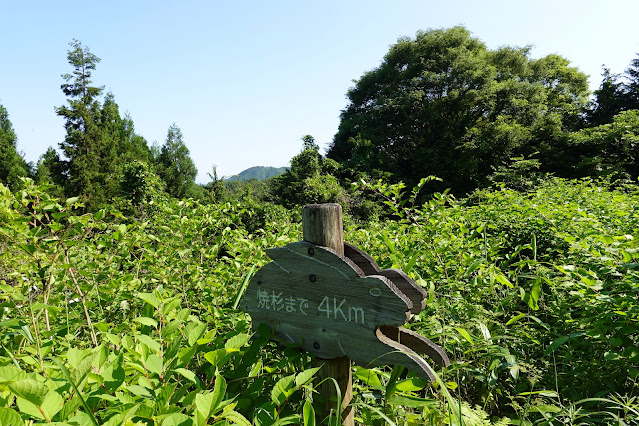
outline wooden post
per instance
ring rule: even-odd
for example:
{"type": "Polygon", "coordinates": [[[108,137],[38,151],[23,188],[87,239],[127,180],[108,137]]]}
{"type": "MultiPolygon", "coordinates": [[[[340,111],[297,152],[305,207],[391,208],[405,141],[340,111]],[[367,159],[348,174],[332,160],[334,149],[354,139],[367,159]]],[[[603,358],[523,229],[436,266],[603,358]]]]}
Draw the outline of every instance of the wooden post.
{"type": "MultiPolygon", "coordinates": [[[[339,254],[344,256],[342,209],[340,204],[330,203],[332,204],[317,204],[304,206],[302,210],[303,237],[304,241],[329,248],[339,254]]],[[[352,383],[351,362],[346,356],[327,360],[316,359],[316,366],[324,365],[318,372],[317,383],[325,379],[332,378],[336,380],[339,386],[342,398],[342,424],[346,426],[354,426],[354,410],[350,404],[352,400],[352,383]]],[[[319,392],[323,399],[323,410],[318,416],[319,422],[329,415],[331,408],[337,409],[331,399],[336,400],[337,396],[334,382],[330,379],[319,385],[319,392]]]]}

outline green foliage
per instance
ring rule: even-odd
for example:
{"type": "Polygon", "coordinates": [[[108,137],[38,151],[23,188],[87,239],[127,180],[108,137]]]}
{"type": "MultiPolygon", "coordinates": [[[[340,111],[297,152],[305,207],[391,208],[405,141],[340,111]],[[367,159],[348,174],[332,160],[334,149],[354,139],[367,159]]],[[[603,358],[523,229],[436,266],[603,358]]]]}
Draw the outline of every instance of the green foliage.
{"type": "Polygon", "coordinates": [[[179,199],[191,196],[197,191],[194,187],[197,173],[197,169],[190,156],[189,150],[184,143],[182,133],[180,128],[174,124],[169,127],[165,143],[161,148],[157,162],[158,173],[166,185],[166,190],[171,196],[179,199]]]}
{"type": "Polygon", "coordinates": [[[43,160],[40,180],[50,180],[57,184],[64,182],[66,195],[81,195],[89,209],[94,210],[104,206],[113,194],[117,194],[117,180],[112,177],[117,175],[122,163],[137,160],[148,161],[150,153],[145,140],[140,136],[135,134],[132,119],[127,115],[123,120],[112,94],[108,93],[100,104],[103,87],[92,86],[91,75],[101,60],[77,39],[70,43],[72,50],[68,51],[67,60],[74,70],[72,74],[65,74],[61,77],[66,81],[61,87],[63,92],[68,98],[68,105],[56,108],[56,113],[65,119],[66,137],[59,145],[68,161],[65,165],[59,165],[59,160],[48,152],[43,160]]]}
{"type": "Polygon", "coordinates": [[[331,159],[324,158],[319,152],[319,147],[312,136],[307,135],[302,138],[303,142],[303,148],[301,152],[291,159],[291,167],[282,174],[269,179],[271,198],[276,202],[288,208],[306,204],[334,202],[343,202],[345,198],[345,192],[335,176],[339,170],[339,164],[331,159]]]}
{"type": "Polygon", "coordinates": [[[510,163],[499,166],[490,177],[490,180],[498,184],[502,184],[511,189],[522,191],[532,190],[540,181],[542,177],[540,173],[537,172],[541,166],[540,161],[534,158],[526,158],[522,156],[516,157],[510,159],[510,163]]]}
{"type": "Polygon", "coordinates": [[[30,167],[17,151],[17,137],[13,129],[12,123],[10,122],[8,113],[5,107],[0,104],[0,183],[7,185],[11,188],[15,188],[18,186],[20,177],[28,177],[30,174],[30,167]]]}
{"type": "Polygon", "coordinates": [[[56,186],[56,194],[62,195],[67,179],[67,168],[68,164],[64,161],[60,159],[58,152],[52,147],[48,147],[47,151],[41,155],[36,166],[35,176],[34,179],[40,185],[49,184],[56,186]]]}
{"type": "Polygon", "coordinates": [[[158,202],[164,194],[163,189],[163,183],[159,177],[151,168],[148,163],[137,160],[123,165],[121,173],[119,188],[119,193],[128,204],[135,211],[136,215],[148,213],[154,209],[153,204],[158,202]]]}
{"type": "Polygon", "coordinates": [[[612,122],[614,117],[620,113],[628,110],[639,109],[639,55],[631,61],[629,66],[623,74],[612,74],[609,69],[605,67],[602,74],[603,78],[602,82],[599,87],[594,93],[594,98],[587,112],[585,125],[589,126],[598,126],[612,122]]]}
{"type": "MultiPolygon", "coordinates": [[[[183,424],[312,424],[319,409],[313,395],[315,371],[307,354],[270,343],[268,326],[253,334],[248,316],[235,308],[249,277],[268,260],[263,250],[302,239],[300,226],[292,220],[294,214],[280,207],[248,201],[204,205],[195,201],[158,200],[157,211],[140,221],[111,209],[84,214],[78,199],[59,200],[28,179],[16,193],[0,185],[0,423],[55,422],[62,424],[183,424]]],[[[639,371],[639,315],[638,192],[613,190],[592,181],[574,182],[548,178],[526,194],[503,188],[478,192],[461,201],[444,192],[421,205],[418,194],[435,178],[423,179],[406,194],[404,184],[360,183],[358,191],[374,191],[394,219],[364,223],[347,220],[346,239],[377,258],[381,267],[401,267],[428,292],[427,308],[406,325],[444,346],[453,363],[432,386],[400,368],[354,368],[356,421],[361,424],[576,424],[636,424],[639,420],[636,400],[639,371]]],[[[317,424],[335,424],[334,419],[318,419],[317,424]]]]}
{"type": "Polygon", "coordinates": [[[348,92],[349,104],[342,113],[340,126],[327,156],[348,167],[355,167],[376,179],[380,171],[390,173],[394,181],[401,180],[413,185],[423,176],[429,174],[441,177],[445,185],[457,193],[464,194],[488,183],[488,177],[494,169],[510,158],[539,152],[543,171],[565,172],[558,159],[564,160],[565,131],[575,129],[587,96],[587,78],[562,57],[551,55],[535,60],[529,57],[530,49],[506,47],[491,51],[462,26],[448,29],[418,32],[415,39],[402,38],[390,48],[379,67],[364,74],[348,92]]]}
{"type": "Polygon", "coordinates": [[[584,129],[572,134],[571,143],[575,145],[581,154],[577,167],[581,176],[608,177],[614,180],[635,181],[639,176],[639,110],[628,110],[614,116],[611,123],[584,129]]]}
{"type": "Polygon", "coordinates": [[[238,181],[255,179],[261,181],[271,177],[279,175],[283,173],[287,170],[287,167],[278,167],[280,168],[272,167],[255,166],[247,169],[241,172],[237,175],[234,175],[224,179],[224,180],[229,181],[238,181]]]}

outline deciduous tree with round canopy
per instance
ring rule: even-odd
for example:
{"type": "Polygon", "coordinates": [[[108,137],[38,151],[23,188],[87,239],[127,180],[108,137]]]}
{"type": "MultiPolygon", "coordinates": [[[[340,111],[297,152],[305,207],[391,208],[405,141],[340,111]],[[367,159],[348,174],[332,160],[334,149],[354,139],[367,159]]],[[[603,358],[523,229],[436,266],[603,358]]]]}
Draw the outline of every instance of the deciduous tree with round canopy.
{"type": "Polygon", "coordinates": [[[569,66],[569,61],[557,55],[551,55],[538,59],[531,59],[529,48],[503,47],[492,51],[463,27],[418,32],[414,39],[403,38],[393,45],[378,67],[364,74],[348,92],[349,103],[342,113],[339,128],[327,155],[344,165],[356,158],[359,166],[365,171],[381,170],[392,173],[392,178],[413,183],[427,175],[436,175],[444,179],[444,184],[458,192],[466,192],[484,184],[494,168],[516,155],[529,155],[537,151],[543,167],[551,168],[566,145],[564,131],[576,127],[588,94],[586,75],[569,66]]]}

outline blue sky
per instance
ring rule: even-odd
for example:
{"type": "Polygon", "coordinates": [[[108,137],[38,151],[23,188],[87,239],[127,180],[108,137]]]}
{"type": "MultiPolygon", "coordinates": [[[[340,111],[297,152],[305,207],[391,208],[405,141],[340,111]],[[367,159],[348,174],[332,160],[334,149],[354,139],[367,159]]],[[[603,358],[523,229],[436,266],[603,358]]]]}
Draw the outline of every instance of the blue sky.
{"type": "Polygon", "coordinates": [[[302,148],[301,136],[311,133],[323,148],[329,144],[338,127],[340,111],[346,106],[346,92],[365,71],[375,68],[393,43],[401,36],[413,37],[418,30],[464,25],[490,48],[533,45],[532,56],[536,58],[552,53],[560,54],[589,76],[592,90],[599,86],[602,63],[620,74],[639,51],[639,0],[524,1],[471,0],[427,1],[326,0],[321,2],[269,1],[121,1],[72,3],[0,0],[0,38],[3,42],[0,72],[0,103],[6,107],[18,137],[18,147],[28,161],[35,161],[50,146],[56,147],[64,138],[63,120],[53,110],[67,102],[60,89],[63,74],[72,71],[65,58],[70,40],[77,38],[102,60],[93,75],[93,82],[113,93],[121,111],[131,114],[137,130],[150,143],[163,144],[170,124],[177,123],[199,171],[198,182],[208,182],[207,174],[216,164],[219,176],[235,174],[251,166],[284,166],[302,148]]]}

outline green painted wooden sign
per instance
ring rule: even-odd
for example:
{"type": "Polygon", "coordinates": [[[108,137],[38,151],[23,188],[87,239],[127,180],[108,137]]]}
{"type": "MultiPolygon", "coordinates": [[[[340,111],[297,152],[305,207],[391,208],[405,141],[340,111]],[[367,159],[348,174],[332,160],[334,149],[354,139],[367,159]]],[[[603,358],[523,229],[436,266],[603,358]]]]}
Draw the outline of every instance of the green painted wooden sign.
{"type": "Polygon", "coordinates": [[[323,359],[330,359],[345,356],[364,367],[392,364],[404,365],[424,378],[435,380],[431,369],[418,354],[425,354],[440,366],[449,365],[449,359],[440,347],[419,334],[401,327],[413,313],[419,313],[424,307],[425,292],[402,271],[395,269],[382,270],[369,255],[349,244],[344,244],[344,257],[329,249],[306,242],[295,242],[284,247],[267,249],[267,254],[273,261],[261,268],[251,280],[241,303],[242,309],[251,315],[254,330],[262,323],[271,327],[277,340],[295,344],[323,359]]]}

